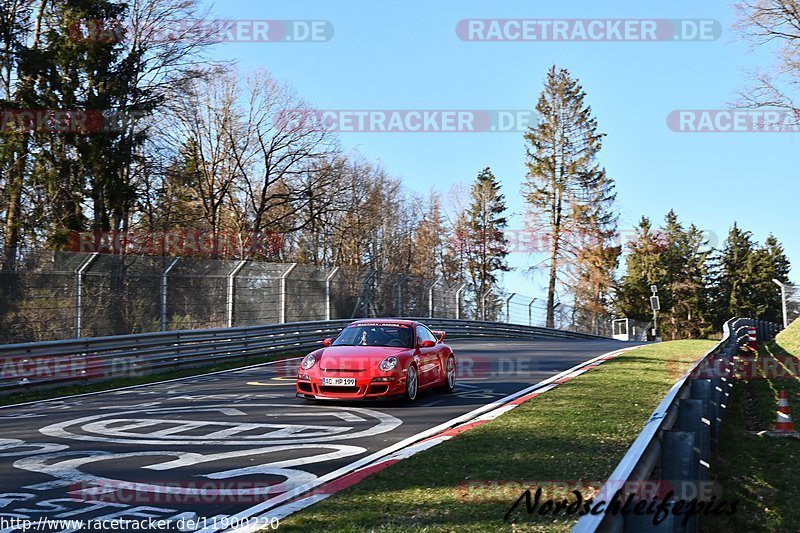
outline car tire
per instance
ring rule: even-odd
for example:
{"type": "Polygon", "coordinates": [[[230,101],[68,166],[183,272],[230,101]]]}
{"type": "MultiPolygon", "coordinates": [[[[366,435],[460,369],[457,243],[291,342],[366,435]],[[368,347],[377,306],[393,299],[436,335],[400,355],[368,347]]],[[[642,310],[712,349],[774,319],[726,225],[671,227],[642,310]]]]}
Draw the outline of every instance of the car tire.
{"type": "Polygon", "coordinates": [[[441,391],[448,393],[454,390],[456,382],[456,363],[453,354],[449,355],[444,367],[445,379],[442,385],[437,388],[441,391]]]}
{"type": "Polygon", "coordinates": [[[410,403],[414,402],[416,400],[419,390],[419,377],[417,368],[413,365],[410,365],[406,372],[406,389],[403,397],[405,402],[410,403]]]}

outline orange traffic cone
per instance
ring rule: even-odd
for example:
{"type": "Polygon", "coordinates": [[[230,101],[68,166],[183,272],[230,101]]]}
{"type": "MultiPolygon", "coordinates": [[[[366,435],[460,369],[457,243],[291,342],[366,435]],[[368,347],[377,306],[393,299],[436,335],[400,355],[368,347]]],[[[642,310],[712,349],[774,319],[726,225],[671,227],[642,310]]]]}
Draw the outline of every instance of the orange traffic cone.
{"type": "Polygon", "coordinates": [[[794,428],[791,416],[791,412],[787,397],[787,393],[784,391],[779,392],[779,400],[775,430],[777,432],[794,432],[794,428]]]}

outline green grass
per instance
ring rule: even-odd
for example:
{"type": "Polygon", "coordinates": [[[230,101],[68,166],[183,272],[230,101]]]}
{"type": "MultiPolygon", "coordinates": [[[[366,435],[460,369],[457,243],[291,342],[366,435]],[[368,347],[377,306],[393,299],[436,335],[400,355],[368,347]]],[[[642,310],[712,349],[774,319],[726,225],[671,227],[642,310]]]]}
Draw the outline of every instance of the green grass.
{"type": "Polygon", "coordinates": [[[64,396],[82,394],[151,383],[192,376],[218,371],[234,369],[246,366],[294,357],[305,354],[283,353],[234,360],[229,362],[219,363],[154,374],[139,376],[114,378],[103,381],[68,385],[59,387],[21,392],[0,396],[0,406],[43,400],[64,396]]]}
{"type": "Polygon", "coordinates": [[[800,485],[800,470],[796,466],[800,456],[800,441],[788,438],[776,438],[755,433],[774,428],[779,391],[786,391],[794,411],[793,417],[797,425],[800,412],[800,381],[797,374],[787,371],[790,366],[800,370],[800,321],[796,321],[773,341],[763,346],[758,356],[759,378],[739,381],[735,386],[729,414],[722,427],[720,448],[714,463],[722,489],[722,498],[740,501],[738,511],[734,516],[707,518],[701,523],[703,531],[765,531],[770,532],[797,531],[800,526],[800,508],[794,498],[800,485]],[[762,371],[771,367],[784,369],[780,374],[762,371]],[[788,359],[794,363],[785,366],[788,359]]]}
{"type": "Polygon", "coordinates": [[[792,354],[796,356],[800,356],[800,319],[798,319],[776,337],[776,343],[779,348],[784,351],[792,354]]]}
{"type": "Polygon", "coordinates": [[[689,365],[715,344],[710,341],[674,341],[638,348],[542,395],[496,419],[403,461],[326,500],[282,521],[280,529],[290,531],[370,531],[393,532],[420,531],[569,531],[574,519],[547,519],[519,512],[512,517],[513,525],[503,521],[503,516],[523,489],[499,493],[480,493],[468,498],[463,484],[470,482],[514,481],[527,488],[549,482],[588,480],[594,487],[606,480],[669,388],[689,365]]]}

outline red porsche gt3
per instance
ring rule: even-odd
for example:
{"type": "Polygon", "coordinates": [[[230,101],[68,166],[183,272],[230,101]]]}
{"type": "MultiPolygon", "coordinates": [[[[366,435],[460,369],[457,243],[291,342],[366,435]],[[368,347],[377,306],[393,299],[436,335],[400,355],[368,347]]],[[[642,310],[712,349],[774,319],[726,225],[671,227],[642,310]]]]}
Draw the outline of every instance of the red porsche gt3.
{"type": "Polygon", "coordinates": [[[423,324],[412,320],[378,319],[368,319],[354,322],[345,328],[336,339],[329,338],[322,341],[323,347],[305,356],[300,365],[296,383],[297,396],[310,400],[327,399],[331,400],[374,399],[399,396],[410,402],[415,400],[420,390],[434,388],[449,392],[455,387],[456,371],[456,358],[451,348],[443,342],[445,332],[431,330],[423,324]]]}

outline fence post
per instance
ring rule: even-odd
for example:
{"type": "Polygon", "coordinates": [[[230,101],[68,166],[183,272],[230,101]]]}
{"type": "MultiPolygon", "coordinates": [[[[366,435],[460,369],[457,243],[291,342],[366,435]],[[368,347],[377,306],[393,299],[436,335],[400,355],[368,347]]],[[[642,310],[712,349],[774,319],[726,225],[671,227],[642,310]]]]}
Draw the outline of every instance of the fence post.
{"type": "Polygon", "coordinates": [[[82,316],[82,283],[83,275],[95,260],[99,254],[99,252],[94,252],[86,258],[74,272],[75,274],[75,300],[74,323],[74,332],[75,338],[81,338],[82,316]]]}
{"type": "Polygon", "coordinates": [[[538,298],[533,298],[528,305],[528,312],[529,326],[532,326],[532,307],[536,301],[537,299],[538,298]]]}
{"type": "Polygon", "coordinates": [[[456,292],[455,300],[456,308],[456,312],[455,319],[457,320],[461,318],[460,314],[461,302],[461,295],[463,291],[467,286],[467,283],[462,283],[458,290],[456,292]]]}
{"type": "Polygon", "coordinates": [[[486,299],[489,294],[491,294],[492,290],[493,289],[489,288],[481,295],[482,309],[482,317],[481,315],[482,320],[486,320],[487,313],[486,312],[486,299]]]}
{"type": "Polygon", "coordinates": [[[281,276],[280,281],[280,306],[279,323],[286,323],[286,280],[289,275],[292,271],[297,265],[297,263],[291,263],[281,276]]]}
{"type": "Polygon", "coordinates": [[[339,270],[339,267],[335,267],[325,278],[325,286],[326,308],[326,320],[331,320],[331,280],[336,274],[339,270]]]}
{"type": "Polygon", "coordinates": [[[442,280],[443,276],[439,275],[433,283],[428,287],[429,303],[428,301],[429,312],[428,314],[429,318],[433,318],[434,314],[434,308],[433,295],[434,287],[442,280]]]}
{"type": "Polygon", "coordinates": [[[172,269],[178,262],[180,258],[176,256],[171,262],[162,272],[161,281],[161,311],[160,315],[161,321],[161,330],[162,332],[167,330],[167,276],[172,269]]]}
{"type": "Polygon", "coordinates": [[[396,285],[396,316],[399,317],[403,315],[402,308],[402,288],[405,283],[411,277],[408,275],[403,275],[400,279],[396,285]]]}
{"type": "Polygon", "coordinates": [[[517,293],[511,293],[506,299],[506,322],[508,323],[512,322],[510,320],[510,302],[516,294],[517,293]]]}
{"type": "Polygon", "coordinates": [[[233,327],[234,317],[234,313],[235,277],[247,263],[247,260],[241,260],[228,275],[227,284],[227,327],[233,327]]]}

